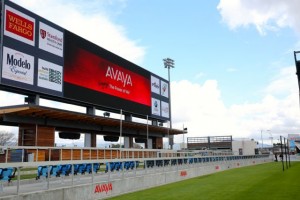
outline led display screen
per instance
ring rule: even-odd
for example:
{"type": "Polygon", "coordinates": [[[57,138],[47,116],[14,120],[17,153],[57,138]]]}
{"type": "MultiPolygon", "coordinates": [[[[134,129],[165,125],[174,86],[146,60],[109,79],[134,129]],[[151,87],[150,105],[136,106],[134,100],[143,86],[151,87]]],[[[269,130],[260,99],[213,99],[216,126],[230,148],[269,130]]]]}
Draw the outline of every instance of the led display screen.
{"type": "Polygon", "coordinates": [[[66,55],[66,61],[64,67],[64,81],[71,84],[81,87],[110,95],[141,104],[147,106],[151,106],[150,97],[150,84],[149,80],[145,77],[124,68],[116,64],[106,60],[86,50],[79,48],[73,47],[66,55]]]}

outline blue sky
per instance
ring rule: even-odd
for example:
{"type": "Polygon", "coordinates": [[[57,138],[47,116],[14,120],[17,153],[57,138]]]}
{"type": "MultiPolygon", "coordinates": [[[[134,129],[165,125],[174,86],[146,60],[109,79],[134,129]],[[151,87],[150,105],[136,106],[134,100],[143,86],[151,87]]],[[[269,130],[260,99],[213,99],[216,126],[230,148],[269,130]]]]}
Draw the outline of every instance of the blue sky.
{"type": "MultiPolygon", "coordinates": [[[[259,139],[261,130],[271,130],[272,136],[277,139],[279,135],[296,134],[300,133],[298,88],[295,73],[293,51],[300,49],[299,41],[300,25],[298,21],[300,15],[297,10],[300,6],[297,1],[271,0],[260,1],[254,0],[185,0],[94,0],[88,1],[72,0],[15,0],[13,1],[51,21],[121,56],[162,77],[167,78],[167,71],[163,66],[162,58],[170,57],[175,60],[175,68],[171,70],[171,82],[173,127],[180,128],[187,125],[189,132],[188,136],[231,135],[237,138],[252,138],[259,139]]],[[[0,98],[1,104],[6,105],[5,98],[0,98]]],[[[181,138],[177,138],[176,142],[180,142],[181,138]]],[[[24,100],[20,98],[19,103],[24,100]]]]}
{"type": "Polygon", "coordinates": [[[149,3],[149,1],[127,1],[126,6],[121,13],[113,17],[113,21],[126,27],[128,37],[134,40],[138,40],[138,44],[146,48],[146,54],[141,62],[141,66],[166,77],[166,71],[163,71],[162,59],[165,55],[175,59],[176,67],[171,74],[171,79],[177,81],[187,79],[193,82],[202,84],[208,79],[213,79],[218,80],[218,85],[222,92],[222,97],[224,97],[224,103],[229,106],[233,103],[254,102],[258,100],[262,97],[261,90],[263,85],[267,85],[278,72],[282,66],[288,66],[293,64],[293,56],[291,51],[288,55],[286,52],[292,49],[297,40],[293,31],[287,28],[261,35],[256,29],[254,25],[250,25],[244,28],[238,28],[231,30],[223,20],[221,15],[217,7],[220,1],[198,1],[194,0],[184,1],[173,1],[169,0],[163,1],[154,0],[149,3]]]}

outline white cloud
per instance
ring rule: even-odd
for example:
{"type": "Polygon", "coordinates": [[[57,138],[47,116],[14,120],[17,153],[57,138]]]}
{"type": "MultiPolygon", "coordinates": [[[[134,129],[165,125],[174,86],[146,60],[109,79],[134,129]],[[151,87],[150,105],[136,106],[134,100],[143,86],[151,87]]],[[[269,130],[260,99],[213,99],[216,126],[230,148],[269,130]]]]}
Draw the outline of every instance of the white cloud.
{"type": "MultiPolygon", "coordinates": [[[[122,26],[115,23],[109,18],[110,14],[105,9],[105,4],[110,4],[115,1],[102,1],[82,2],[67,1],[57,0],[13,0],[18,4],[49,20],[74,33],[106,49],[136,64],[141,64],[145,53],[145,48],[138,45],[138,40],[129,39],[126,33],[126,29],[122,26]],[[87,12],[83,7],[87,7],[92,12],[87,12]]],[[[124,1],[120,0],[115,0],[116,5],[124,6],[124,1]]]]}
{"type": "Polygon", "coordinates": [[[222,19],[231,29],[235,29],[239,27],[246,27],[250,25],[254,25],[260,34],[264,35],[268,31],[275,31],[281,28],[286,27],[290,27],[300,34],[300,21],[298,20],[300,16],[299,9],[300,5],[300,1],[296,0],[262,0],[225,0],[221,0],[217,7],[220,12],[222,19]]]}
{"type": "MultiPolygon", "coordinates": [[[[218,87],[217,81],[213,80],[206,81],[203,85],[191,83],[190,81],[172,82],[172,105],[173,127],[182,129],[183,123],[188,129],[188,137],[220,136],[223,135],[232,135],[236,138],[249,138],[260,139],[260,131],[272,130],[270,131],[275,140],[281,135],[287,136],[287,134],[300,134],[300,125],[299,92],[296,77],[292,67],[286,67],[281,70],[278,76],[266,86],[264,98],[260,102],[239,104],[233,105],[226,107],[223,102],[221,92],[218,87]]],[[[174,141],[182,142],[182,136],[177,136],[174,141]]],[[[263,136],[267,138],[270,136],[263,136]]]]}
{"type": "Polygon", "coordinates": [[[196,136],[219,135],[231,135],[230,130],[232,130],[234,126],[234,122],[230,116],[228,115],[228,111],[224,105],[221,99],[221,94],[218,88],[217,81],[213,80],[207,80],[203,85],[192,83],[189,81],[185,80],[178,82],[172,82],[172,94],[171,92],[172,98],[172,112],[174,128],[176,127],[180,129],[184,126],[188,127],[189,132],[188,136],[196,136]]]}
{"type": "Polygon", "coordinates": [[[295,66],[291,66],[291,67],[282,68],[279,73],[266,88],[266,92],[269,93],[271,93],[275,95],[284,95],[286,94],[297,93],[298,87],[297,79],[295,74],[296,72],[295,66]]]}
{"type": "Polygon", "coordinates": [[[230,67],[225,70],[228,72],[236,72],[237,70],[237,69],[233,67],[230,67]]]}

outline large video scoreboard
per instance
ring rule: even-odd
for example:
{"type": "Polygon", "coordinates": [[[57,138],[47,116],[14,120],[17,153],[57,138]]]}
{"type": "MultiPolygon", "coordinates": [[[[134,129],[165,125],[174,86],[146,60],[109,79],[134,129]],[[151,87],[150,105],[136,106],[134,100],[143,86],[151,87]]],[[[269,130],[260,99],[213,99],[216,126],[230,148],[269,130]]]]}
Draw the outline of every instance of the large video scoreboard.
{"type": "Polygon", "coordinates": [[[12,88],[20,93],[25,94],[29,92],[38,94],[46,98],[74,101],[74,103],[81,103],[118,110],[122,109],[127,112],[140,115],[148,116],[160,120],[169,120],[169,82],[166,80],[100,47],[25,9],[7,0],[1,0],[1,6],[2,14],[1,18],[0,73],[0,83],[4,89],[8,89],[12,88]]]}

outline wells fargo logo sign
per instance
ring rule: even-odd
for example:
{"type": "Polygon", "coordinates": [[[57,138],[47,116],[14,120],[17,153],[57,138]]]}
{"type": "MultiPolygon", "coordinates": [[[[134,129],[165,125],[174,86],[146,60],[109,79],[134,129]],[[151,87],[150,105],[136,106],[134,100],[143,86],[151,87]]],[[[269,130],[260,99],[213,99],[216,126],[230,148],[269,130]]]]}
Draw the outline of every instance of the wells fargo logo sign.
{"type": "Polygon", "coordinates": [[[6,5],[5,10],[5,35],[9,36],[13,38],[21,41],[31,45],[34,45],[34,38],[35,22],[34,18],[28,16],[6,5]]]}
{"type": "Polygon", "coordinates": [[[105,192],[106,194],[110,191],[112,191],[113,187],[112,188],[112,183],[109,183],[105,184],[97,184],[95,187],[94,191],[95,195],[97,193],[101,193],[105,192]]]}

